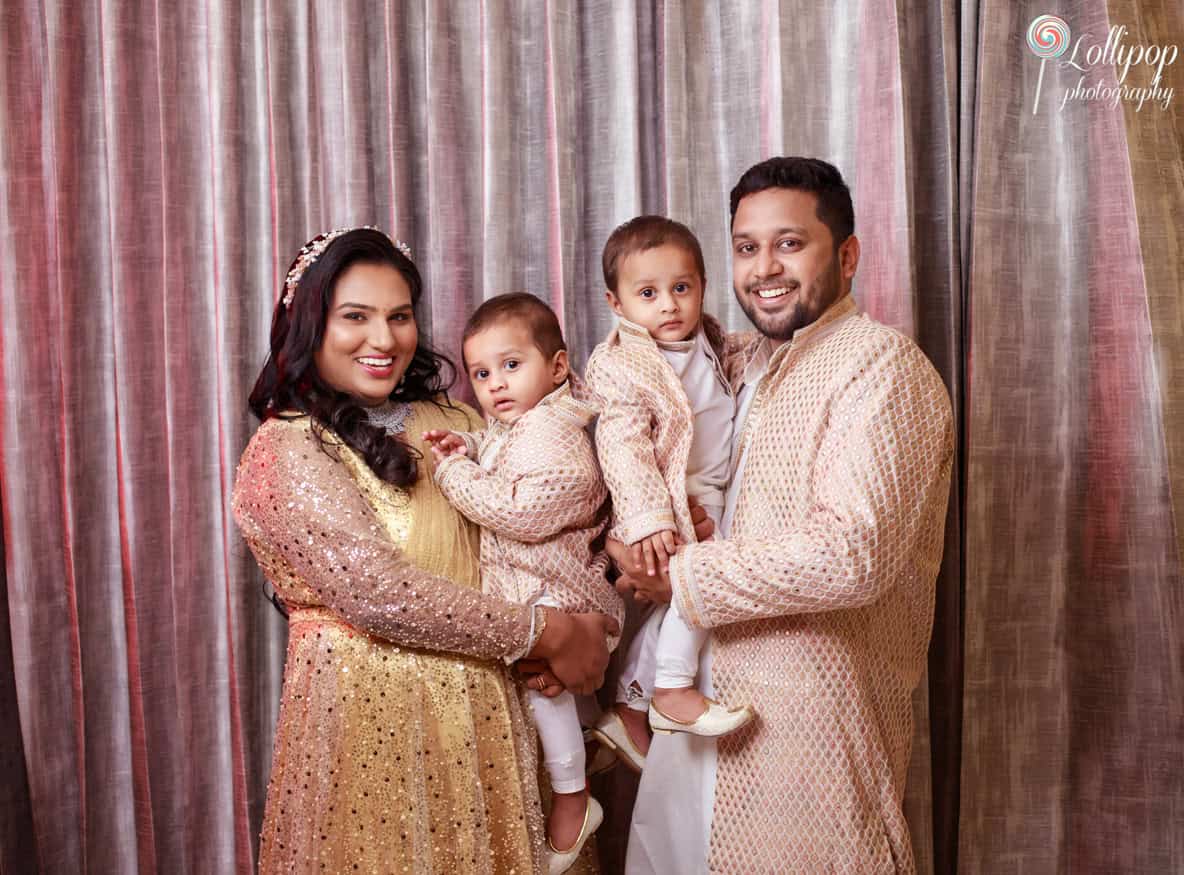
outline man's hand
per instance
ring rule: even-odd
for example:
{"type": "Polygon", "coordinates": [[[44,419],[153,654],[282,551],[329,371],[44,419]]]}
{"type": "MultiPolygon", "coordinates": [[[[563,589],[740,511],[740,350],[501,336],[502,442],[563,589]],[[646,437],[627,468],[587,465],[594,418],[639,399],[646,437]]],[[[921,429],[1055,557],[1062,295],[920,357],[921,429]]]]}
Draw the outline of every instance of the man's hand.
{"type": "Polygon", "coordinates": [[[557,696],[565,690],[564,686],[550,670],[547,661],[540,659],[523,658],[514,663],[513,673],[523,685],[529,689],[537,691],[549,698],[557,696]]]}
{"type": "MultiPolygon", "coordinates": [[[[599,613],[566,613],[550,607],[542,607],[546,614],[546,624],[541,636],[528,656],[546,661],[555,680],[576,694],[592,694],[602,685],[609,658],[606,636],[619,634],[619,625],[615,619],[599,613]]],[[[548,684],[544,678],[544,692],[548,684]]]]}
{"type": "Polygon", "coordinates": [[[632,596],[636,602],[662,604],[669,603],[672,598],[672,589],[669,579],[665,573],[660,572],[652,576],[646,575],[636,576],[622,574],[615,583],[615,587],[622,596],[632,596]]]}
{"type": "Polygon", "coordinates": [[[618,541],[608,538],[605,549],[622,573],[614,584],[621,595],[627,597],[631,596],[638,602],[668,603],[671,599],[672,591],[666,571],[659,570],[650,575],[644,563],[634,561],[632,549],[618,541]]]}
{"type": "Polygon", "coordinates": [[[431,445],[431,450],[438,465],[451,455],[468,456],[468,448],[463,438],[451,431],[443,430],[431,430],[423,433],[422,438],[431,445]]]}
{"type": "Polygon", "coordinates": [[[648,575],[653,575],[660,571],[664,573],[668,570],[669,559],[675,552],[680,542],[675,532],[667,530],[663,530],[636,542],[630,548],[631,560],[634,565],[644,565],[648,575]]]}
{"type": "Polygon", "coordinates": [[[697,541],[705,541],[710,539],[715,530],[714,521],[708,516],[707,512],[699,503],[696,497],[690,495],[688,499],[689,509],[695,535],[697,541]]]}

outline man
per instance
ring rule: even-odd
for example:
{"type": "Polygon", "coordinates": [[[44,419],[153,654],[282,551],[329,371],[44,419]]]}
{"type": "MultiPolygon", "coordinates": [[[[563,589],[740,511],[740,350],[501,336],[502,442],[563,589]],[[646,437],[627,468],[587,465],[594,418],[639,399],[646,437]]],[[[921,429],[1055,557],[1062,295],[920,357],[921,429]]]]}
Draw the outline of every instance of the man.
{"type": "Polygon", "coordinates": [[[835,167],[816,159],[774,158],[748,169],[731,193],[733,278],[735,296],[759,333],[733,336],[727,371],[739,393],[732,477],[719,539],[685,546],[671,559],[668,577],[631,568],[619,586],[651,601],[669,601],[691,625],[713,630],[699,683],[725,701],[751,702],[759,716],[752,726],[716,742],[681,733],[655,736],[635,807],[627,872],[908,873],[916,868],[901,807],[911,742],[911,695],[921,676],[931,628],[935,581],[940,561],[953,446],[952,418],[947,392],[930,363],[910,339],[857,313],[850,292],[860,253],[849,191],[835,167]]]}

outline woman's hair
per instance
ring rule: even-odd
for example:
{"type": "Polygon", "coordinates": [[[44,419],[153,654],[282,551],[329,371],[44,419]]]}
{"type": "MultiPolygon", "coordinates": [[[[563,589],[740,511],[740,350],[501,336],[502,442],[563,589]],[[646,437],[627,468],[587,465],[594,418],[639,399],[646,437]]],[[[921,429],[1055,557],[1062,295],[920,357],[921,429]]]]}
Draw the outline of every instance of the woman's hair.
{"type": "MultiPolygon", "coordinates": [[[[321,346],[336,282],[349,267],[359,263],[388,265],[397,270],[408,284],[417,322],[423,282],[413,262],[381,231],[359,227],[333,238],[301,275],[287,306],[283,301],[288,289],[283,289],[272,320],[269,355],[249,397],[249,407],[260,420],[292,413],[308,414],[313,424],[313,430],[325,447],[323,429],[330,429],[347,445],[356,451],[382,480],[407,487],[416,480],[416,462],[421,454],[402,440],[390,437],[383,428],[370,424],[363,407],[353,397],[328,385],[317,371],[313,356],[321,346]]],[[[426,344],[420,334],[415,355],[390,398],[394,402],[437,401],[453,383],[456,372],[453,364],[426,344]]],[[[319,235],[305,249],[323,242],[326,235],[319,235]]]]}

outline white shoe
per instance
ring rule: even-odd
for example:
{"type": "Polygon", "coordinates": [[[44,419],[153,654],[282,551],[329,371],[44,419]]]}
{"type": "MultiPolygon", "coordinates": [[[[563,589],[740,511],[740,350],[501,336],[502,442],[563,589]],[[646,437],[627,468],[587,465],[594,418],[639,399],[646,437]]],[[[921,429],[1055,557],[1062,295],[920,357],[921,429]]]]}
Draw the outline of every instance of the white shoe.
{"type": "Polygon", "coordinates": [[[644,768],[647,756],[636,747],[619,715],[614,710],[610,709],[604,712],[591,732],[603,745],[615,753],[616,757],[635,773],[640,773],[644,768]]]}
{"type": "Polygon", "coordinates": [[[585,744],[595,742],[597,746],[595,753],[588,762],[586,768],[586,776],[594,776],[606,772],[615,767],[618,762],[617,756],[611,748],[605,745],[601,741],[591,729],[585,729],[583,733],[585,744]]]}
{"type": "Polygon", "coordinates": [[[599,827],[603,821],[603,811],[597,800],[589,795],[587,799],[584,822],[575,843],[570,849],[563,851],[555,849],[548,836],[547,843],[547,863],[549,875],[559,875],[568,871],[576,861],[587,840],[599,827]]]}
{"type": "Polygon", "coordinates": [[[650,726],[656,732],[667,734],[674,732],[684,732],[701,736],[718,737],[732,733],[753,720],[754,714],[748,705],[737,709],[730,709],[707,697],[708,709],[692,722],[685,722],[672,718],[658,710],[652,701],[648,712],[650,726]]]}

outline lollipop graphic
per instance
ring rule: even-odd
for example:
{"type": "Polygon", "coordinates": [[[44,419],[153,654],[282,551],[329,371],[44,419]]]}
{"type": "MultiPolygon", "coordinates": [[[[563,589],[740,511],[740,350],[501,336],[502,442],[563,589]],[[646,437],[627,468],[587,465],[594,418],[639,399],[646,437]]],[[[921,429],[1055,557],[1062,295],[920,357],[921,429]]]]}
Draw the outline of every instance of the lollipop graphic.
{"type": "Polygon", "coordinates": [[[1048,59],[1060,57],[1067,50],[1070,39],[1070,31],[1066,22],[1059,17],[1045,14],[1033,19],[1027,31],[1027,41],[1030,49],[1041,60],[1041,64],[1032,114],[1035,114],[1041,90],[1045,64],[1048,59]]]}

